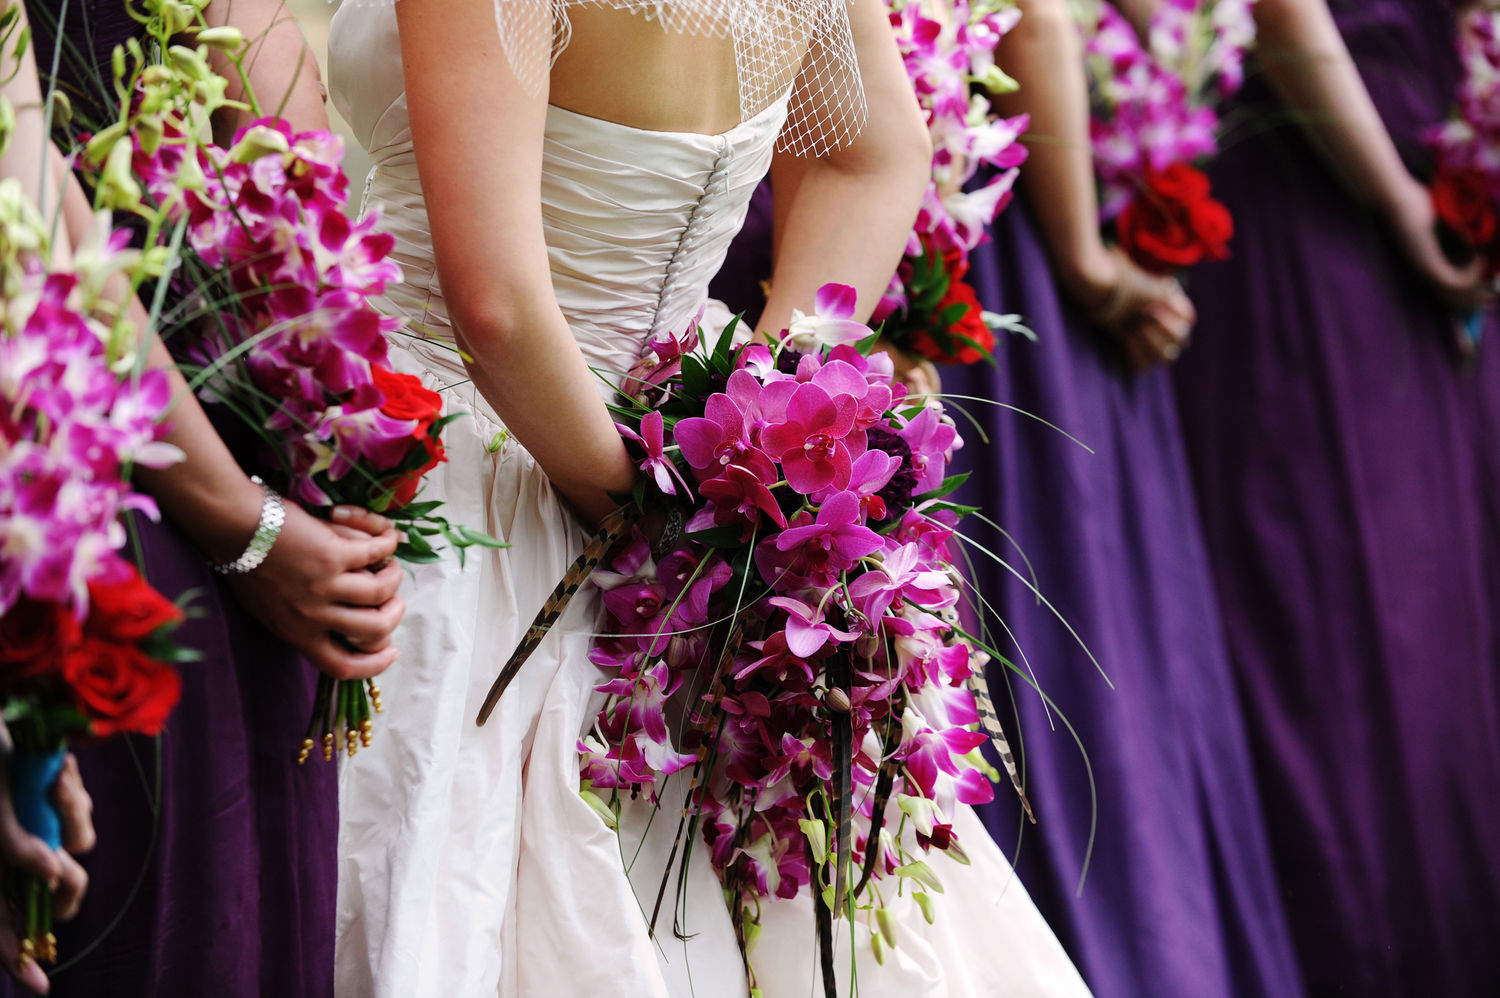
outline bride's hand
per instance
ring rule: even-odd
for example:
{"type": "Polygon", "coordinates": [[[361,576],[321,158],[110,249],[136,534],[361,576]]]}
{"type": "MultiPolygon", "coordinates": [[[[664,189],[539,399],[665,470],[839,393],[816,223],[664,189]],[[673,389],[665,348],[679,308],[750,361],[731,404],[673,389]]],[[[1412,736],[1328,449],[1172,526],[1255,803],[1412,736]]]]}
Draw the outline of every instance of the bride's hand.
{"type": "Polygon", "coordinates": [[[404,613],[404,603],[398,593],[403,569],[392,558],[399,539],[393,526],[381,516],[353,507],[335,507],[335,522],[322,522],[288,501],[285,524],[264,563],[251,573],[231,578],[230,585],[241,604],[274,633],[297,649],[315,668],[336,679],[360,679],[378,675],[391,665],[399,651],[391,644],[391,635],[404,613]]]}

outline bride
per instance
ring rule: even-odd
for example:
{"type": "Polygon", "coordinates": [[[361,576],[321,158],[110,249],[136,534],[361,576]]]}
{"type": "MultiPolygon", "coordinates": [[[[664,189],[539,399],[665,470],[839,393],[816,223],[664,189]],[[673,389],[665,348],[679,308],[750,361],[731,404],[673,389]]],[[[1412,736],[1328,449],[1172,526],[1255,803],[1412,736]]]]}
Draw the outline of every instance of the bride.
{"type": "MultiPolygon", "coordinates": [[[[381,212],[407,276],[404,297],[387,304],[426,335],[398,338],[391,355],[463,414],[425,497],[444,500],[449,517],[503,537],[511,548],[416,568],[386,697],[391,706],[375,744],[343,769],[337,973],[340,995],[727,997],[748,991],[730,915],[705,853],[690,865],[682,935],[649,932],[643,913],[666,866],[675,820],[652,821],[644,804],[627,807],[617,836],[580,797],[577,740],[597,711],[593,690],[602,677],[587,657],[598,601],[586,586],[530,659],[484,728],[473,722],[489,685],[556,582],[637,474],[604,404],[611,391],[592,371],[626,371],[652,333],[683,330],[695,314],[760,181],[769,170],[777,193],[775,282],[762,328],[779,330],[825,281],[854,285],[866,318],[899,260],[930,166],[928,139],[878,0],[401,0],[395,7],[346,3],[334,19],[330,43],[332,95],[374,160],[365,204],[381,212]]],[[[877,967],[866,934],[842,932],[840,966],[857,968],[860,995],[1075,995],[1087,990],[977,820],[965,809],[956,821],[973,863],[966,871],[938,857],[947,890],[929,927],[914,903],[900,908],[899,946],[877,967]]],[[[769,904],[751,960],[766,998],[815,994],[818,977],[810,899],[769,904]]]]}

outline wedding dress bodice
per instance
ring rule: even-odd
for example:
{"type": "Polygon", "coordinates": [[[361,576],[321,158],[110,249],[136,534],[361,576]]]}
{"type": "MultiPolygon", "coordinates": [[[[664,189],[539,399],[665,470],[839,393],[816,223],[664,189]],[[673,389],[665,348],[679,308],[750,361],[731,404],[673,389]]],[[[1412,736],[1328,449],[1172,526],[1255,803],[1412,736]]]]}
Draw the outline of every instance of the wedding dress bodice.
{"type": "MultiPolygon", "coordinates": [[[[588,361],[602,372],[623,372],[637,359],[647,335],[667,331],[681,332],[694,316],[747,211],[750,196],[766,172],[787,110],[783,99],[722,135],[648,131],[550,107],[546,118],[541,192],[545,233],[555,295],[588,361]]],[[[401,310],[409,316],[424,315],[430,337],[450,337],[432,252],[412,146],[394,11],[365,12],[346,18],[336,15],[330,41],[332,98],[370,154],[374,166],[366,190],[366,209],[380,210],[384,228],[397,238],[394,256],[405,270],[405,295],[417,297],[401,310]]]]}

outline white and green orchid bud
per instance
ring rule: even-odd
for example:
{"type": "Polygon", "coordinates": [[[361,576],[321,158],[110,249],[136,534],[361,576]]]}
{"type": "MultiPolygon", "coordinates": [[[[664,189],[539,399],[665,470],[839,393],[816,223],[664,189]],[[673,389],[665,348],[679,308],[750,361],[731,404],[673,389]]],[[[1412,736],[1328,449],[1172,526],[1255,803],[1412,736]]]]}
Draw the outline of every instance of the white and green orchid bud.
{"type": "Polygon", "coordinates": [[[883,966],[885,957],[884,946],[880,933],[872,933],[870,939],[870,944],[872,952],[877,964],[883,966]]]}
{"type": "Polygon", "coordinates": [[[11,103],[4,95],[0,93],[0,155],[3,155],[8,148],[16,128],[16,117],[14,109],[11,103]]]}
{"type": "Polygon", "coordinates": [[[883,906],[875,910],[875,918],[879,930],[879,934],[892,949],[897,948],[897,921],[894,914],[888,909],[883,906]]]}
{"type": "Polygon", "coordinates": [[[126,73],[126,55],[124,47],[117,44],[114,48],[111,54],[111,66],[114,80],[124,80],[126,73]]]}
{"type": "Polygon", "coordinates": [[[756,913],[747,907],[742,914],[742,928],[744,940],[744,951],[747,957],[752,952],[762,933],[762,927],[756,918],[756,913]]]}
{"type": "MultiPolygon", "coordinates": [[[[98,132],[86,143],[84,151],[89,161],[96,164],[103,163],[111,154],[114,148],[127,133],[128,122],[121,121],[114,123],[98,132]]],[[[128,147],[130,143],[124,143],[128,147]]]]}
{"type": "Polygon", "coordinates": [[[134,132],[143,152],[150,155],[155,153],[163,137],[164,132],[162,123],[158,115],[142,115],[135,120],[134,132]]]}
{"type": "Polygon", "coordinates": [[[590,789],[580,790],[580,796],[588,805],[604,822],[610,829],[616,829],[618,825],[618,817],[606,802],[590,789]]]}
{"type": "Polygon", "coordinates": [[[170,46],[167,50],[168,64],[179,77],[186,81],[196,82],[201,81],[212,74],[204,51],[178,44],[170,46]]]}
{"type": "Polygon", "coordinates": [[[1019,89],[1019,84],[1015,79],[1004,72],[998,65],[990,64],[980,74],[975,77],[975,81],[983,87],[996,94],[1002,94],[1014,92],[1019,89]]]}
{"type": "Polygon", "coordinates": [[[943,893],[943,886],[933,870],[923,862],[918,860],[906,864],[898,868],[895,872],[900,877],[913,880],[933,893],[943,893]]]}
{"type": "Polygon", "coordinates": [[[73,118],[73,109],[70,98],[61,90],[55,88],[48,93],[49,109],[54,127],[64,127],[70,124],[73,118]]]}
{"type": "Polygon", "coordinates": [[[278,130],[259,124],[248,129],[240,140],[229,151],[230,159],[236,163],[247,164],[269,155],[285,156],[291,150],[286,136],[278,130]]]}
{"type": "Polygon", "coordinates": [[[221,26],[202,29],[194,35],[194,40],[201,45],[231,53],[239,51],[245,46],[245,39],[243,34],[239,29],[232,26],[221,26]]]}
{"type": "Polygon", "coordinates": [[[164,86],[173,82],[175,78],[171,71],[165,66],[161,64],[153,64],[144,68],[140,76],[140,82],[142,86],[150,89],[164,86]]]}
{"type": "Polygon", "coordinates": [[[165,31],[167,35],[176,35],[184,32],[195,23],[199,10],[190,4],[179,2],[168,2],[161,5],[160,13],[165,31]]]}
{"type": "Polygon", "coordinates": [[[826,863],[828,852],[827,827],[823,821],[815,819],[799,819],[798,824],[809,844],[813,862],[818,865],[826,863]]]}
{"type": "Polygon", "coordinates": [[[924,918],[929,925],[935,924],[935,908],[931,896],[925,892],[919,891],[915,891],[912,896],[921,910],[924,918]]]}
{"type": "Polygon", "coordinates": [[[132,168],[133,145],[128,141],[116,141],[110,150],[102,170],[99,188],[103,204],[113,211],[128,211],[138,208],[144,193],[135,179],[132,168]]]}

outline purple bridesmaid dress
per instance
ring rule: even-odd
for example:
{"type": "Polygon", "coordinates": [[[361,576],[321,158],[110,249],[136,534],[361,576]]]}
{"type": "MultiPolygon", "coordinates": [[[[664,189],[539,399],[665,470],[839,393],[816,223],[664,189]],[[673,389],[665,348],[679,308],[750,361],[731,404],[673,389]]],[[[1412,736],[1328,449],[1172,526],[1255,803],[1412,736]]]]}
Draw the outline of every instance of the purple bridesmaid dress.
{"type": "MultiPolygon", "coordinates": [[[[1452,319],[1415,276],[1374,216],[1357,205],[1264,88],[1251,87],[1239,112],[1251,137],[1230,145],[1214,172],[1215,189],[1238,220],[1233,259],[1191,275],[1202,330],[1176,373],[1188,449],[1271,835],[1274,860],[1310,993],[1367,997],[1500,995],[1500,596],[1500,345],[1492,322],[1477,366],[1461,370],[1451,345],[1452,319]]],[[[1456,87],[1455,4],[1449,0],[1342,0],[1331,5],[1350,50],[1408,164],[1420,177],[1427,165],[1420,132],[1446,115],[1456,87]]]]}
{"type": "MultiPolygon", "coordinates": [[[[1026,558],[1001,536],[972,520],[967,532],[1029,576],[1082,637],[1114,684],[1113,690],[1068,631],[1019,580],[981,554],[970,552],[976,589],[1007,623],[1013,640],[991,622],[997,644],[1024,670],[1029,667],[1081,736],[1098,786],[1098,832],[1082,895],[1077,894],[1094,819],[1087,767],[1071,737],[1020,679],[1009,678],[1021,719],[1027,784],[1041,824],[1023,828],[1012,794],[999,787],[997,803],[981,811],[997,840],[1016,852],[1022,881],[1099,998],[1156,998],[1160,996],[1296,998],[1301,992],[1269,859],[1245,741],[1196,520],[1169,383],[1162,373],[1136,379],[1123,371],[1111,346],[1063,307],[1031,220],[1019,203],[998,221],[993,241],[973,254],[971,277],[986,308],[1023,314],[1039,342],[1013,337],[998,347],[999,367],[943,368],[945,393],[1006,402],[1055,423],[1094,449],[1092,454],[1036,420],[983,403],[958,401],[984,430],[956,416],[966,443],[957,460],[974,473],[965,496],[1009,531],[1026,558]]],[[[767,274],[768,212],[739,238],[713,291],[736,309],[758,310],[758,280],[767,274]]],[[[1004,667],[992,663],[990,677],[1002,715],[1009,715],[1004,667]]]]}
{"type": "MultiPolygon", "coordinates": [[[[119,737],[77,751],[85,782],[94,799],[99,846],[83,860],[92,881],[81,914],[58,931],[61,961],[52,975],[54,996],[258,997],[317,998],[331,994],[337,822],[336,769],[320,762],[296,767],[295,756],[311,706],[314,673],[298,655],[247,616],[188,539],[171,525],[136,521],[137,547],[148,579],[170,599],[190,592],[190,620],[177,634],[180,643],[203,653],[203,661],[182,665],[183,697],[160,738],[119,737]]],[[[110,51],[137,30],[119,0],[67,0],[59,74],[82,121],[94,113],[99,65],[107,74],[110,51]]],[[[54,23],[64,0],[37,0],[29,5],[39,65],[52,65],[54,23]]],[[[22,994],[22,990],[0,974],[0,994],[22,994]]]]}

